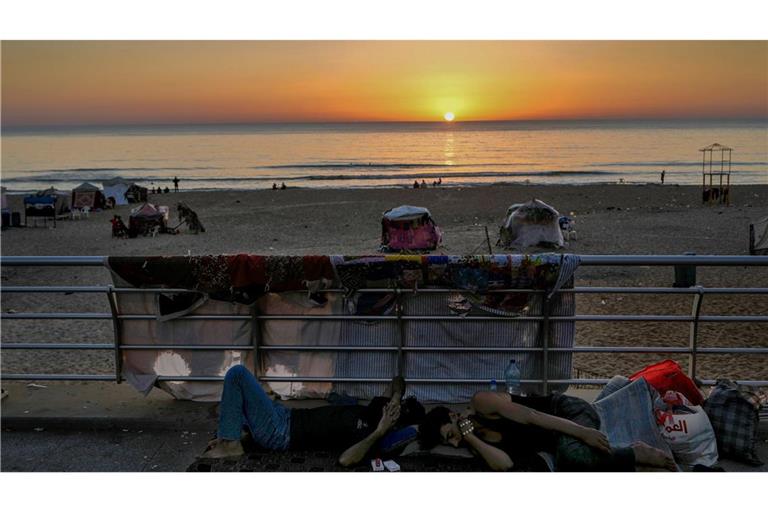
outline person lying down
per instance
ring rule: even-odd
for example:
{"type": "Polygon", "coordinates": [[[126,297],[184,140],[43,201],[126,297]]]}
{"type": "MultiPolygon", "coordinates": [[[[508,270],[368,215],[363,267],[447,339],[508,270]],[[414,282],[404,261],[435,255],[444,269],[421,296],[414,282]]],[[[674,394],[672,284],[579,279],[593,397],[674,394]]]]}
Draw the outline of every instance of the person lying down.
{"type": "Polygon", "coordinates": [[[555,454],[555,467],[557,471],[633,471],[639,466],[671,471],[678,469],[670,455],[639,440],[624,448],[612,448],[604,433],[599,431],[600,417],[592,405],[580,398],[559,394],[526,397],[514,396],[502,392],[480,391],[473,396],[470,407],[464,414],[458,414],[445,407],[436,407],[429,411],[419,427],[419,436],[422,448],[428,449],[440,444],[457,447],[466,445],[475,456],[482,458],[491,470],[504,471],[514,469],[516,464],[525,464],[539,457],[539,451],[555,454]]]}
{"type": "Polygon", "coordinates": [[[244,453],[241,438],[244,426],[257,444],[264,448],[277,451],[296,450],[343,450],[337,462],[344,466],[354,465],[365,459],[368,454],[379,448],[380,441],[391,431],[419,423],[425,417],[423,405],[411,397],[403,401],[405,387],[403,379],[399,377],[393,379],[387,397],[376,397],[367,405],[331,405],[312,408],[298,408],[290,409],[271,399],[251,372],[244,366],[238,365],[231,368],[225,376],[221,402],[217,438],[210,442],[202,458],[219,458],[238,457],[244,453]]]}

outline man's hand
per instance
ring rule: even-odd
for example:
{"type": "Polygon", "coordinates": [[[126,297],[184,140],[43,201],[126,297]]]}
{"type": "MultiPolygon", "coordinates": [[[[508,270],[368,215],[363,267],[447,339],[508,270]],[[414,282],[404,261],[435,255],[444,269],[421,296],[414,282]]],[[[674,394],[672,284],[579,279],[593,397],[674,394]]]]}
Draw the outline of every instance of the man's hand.
{"type": "Polygon", "coordinates": [[[383,408],[381,418],[376,429],[379,433],[384,433],[390,430],[394,426],[400,415],[400,404],[397,402],[389,401],[383,408]]]}
{"type": "Polygon", "coordinates": [[[607,453],[611,453],[611,449],[610,444],[606,436],[598,430],[592,428],[584,427],[584,428],[580,436],[581,440],[585,442],[588,445],[607,453]]]}

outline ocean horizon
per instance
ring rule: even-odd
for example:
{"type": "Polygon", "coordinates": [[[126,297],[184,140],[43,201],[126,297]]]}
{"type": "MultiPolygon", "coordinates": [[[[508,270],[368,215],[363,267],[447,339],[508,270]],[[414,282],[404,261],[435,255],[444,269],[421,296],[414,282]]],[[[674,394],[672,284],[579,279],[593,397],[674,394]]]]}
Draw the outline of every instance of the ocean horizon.
{"type": "MultiPolygon", "coordinates": [[[[263,189],[285,182],[288,187],[319,188],[383,188],[411,186],[415,181],[431,183],[441,178],[443,186],[475,186],[506,183],[561,184],[614,183],[657,183],[663,169],[666,183],[692,185],[701,184],[702,147],[717,142],[732,148],[731,184],[768,184],[768,119],[730,119],[626,120],[604,120],[412,122],[204,124],[41,127],[4,127],[2,131],[2,184],[12,192],[27,192],[49,187],[70,189],[85,181],[96,183],[119,176],[149,187],[170,186],[174,176],[180,177],[182,190],[263,189]]],[[[720,169],[720,154],[715,154],[712,167],[720,169]]]]}

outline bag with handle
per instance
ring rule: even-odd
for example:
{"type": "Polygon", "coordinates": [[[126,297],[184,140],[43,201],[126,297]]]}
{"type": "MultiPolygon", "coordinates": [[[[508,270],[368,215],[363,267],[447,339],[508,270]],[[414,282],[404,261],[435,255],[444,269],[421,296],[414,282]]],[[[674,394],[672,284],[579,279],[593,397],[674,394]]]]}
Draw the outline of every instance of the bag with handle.
{"type": "Polygon", "coordinates": [[[674,455],[676,462],[687,469],[692,469],[696,464],[710,467],[717,463],[718,459],[717,441],[714,430],[704,409],[700,406],[692,405],[681,392],[667,391],[654,405],[655,413],[661,436],[668,444],[674,455]]]}
{"type": "Polygon", "coordinates": [[[669,390],[681,392],[692,405],[700,405],[704,402],[704,397],[696,385],[682,370],[681,366],[676,362],[669,359],[650,365],[629,377],[632,382],[642,377],[663,396],[669,390]]]}

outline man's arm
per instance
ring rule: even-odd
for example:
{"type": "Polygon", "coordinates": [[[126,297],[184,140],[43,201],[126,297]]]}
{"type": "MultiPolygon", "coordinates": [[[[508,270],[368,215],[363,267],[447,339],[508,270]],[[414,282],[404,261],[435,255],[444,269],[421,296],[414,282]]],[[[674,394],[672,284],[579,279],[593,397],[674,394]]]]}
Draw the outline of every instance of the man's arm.
{"type": "Polygon", "coordinates": [[[472,400],[472,406],[478,413],[492,417],[500,416],[520,424],[528,424],[569,435],[578,439],[593,447],[606,452],[611,452],[609,441],[603,433],[595,429],[583,426],[569,420],[533,410],[519,404],[514,403],[499,393],[489,392],[477,392],[472,400]]]}
{"type": "Polygon", "coordinates": [[[466,443],[483,458],[492,471],[507,471],[513,467],[513,462],[507,453],[500,449],[490,445],[477,437],[472,432],[463,437],[466,443]]]}
{"type": "Polygon", "coordinates": [[[341,465],[347,467],[356,464],[362,460],[370,450],[391,428],[396,422],[399,417],[401,404],[391,401],[384,406],[381,419],[375,430],[365,438],[347,449],[341,455],[338,460],[341,465]]]}

